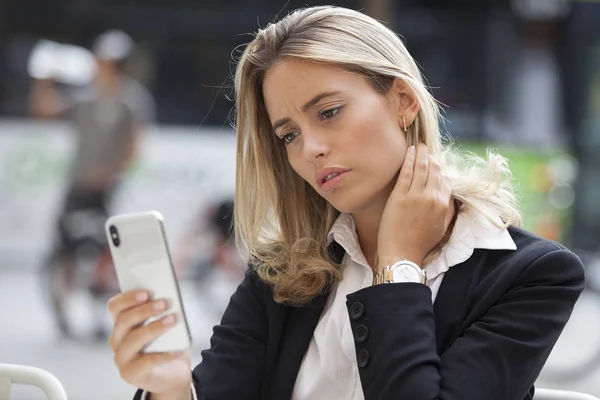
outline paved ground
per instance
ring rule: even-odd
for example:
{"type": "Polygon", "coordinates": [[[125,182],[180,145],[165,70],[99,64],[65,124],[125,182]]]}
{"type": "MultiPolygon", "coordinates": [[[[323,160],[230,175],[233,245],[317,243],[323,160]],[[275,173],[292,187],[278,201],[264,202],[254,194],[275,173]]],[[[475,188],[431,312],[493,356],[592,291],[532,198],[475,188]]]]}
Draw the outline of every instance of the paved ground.
{"type": "MultiPolygon", "coordinates": [[[[121,381],[118,372],[112,363],[112,353],[107,344],[82,341],[78,343],[61,341],[57,337],[47,310],[37,289],[37,277],[30,272],[0,271],[0,362],[31,365],[45,369],[53,373],[63,384],[70,400],[89,400],[130,399],[135,389],[121,381]]],[[[211,284],[203,287],[204,297],[193,296],[190,283],[181,283],[182,295],[190,321],[191,329],[194,342],[193,362],[200,361],[200,351],[208,346],[212,328],[219,320],[220,314],[235,286],[221,277],[214,277],[211,284]]],[[[88,313],[89,300],[82,294],[78,294],[70,313],[75,320],[77,332],[83,336],[89,331],[91,325],[88,313]]],[[[42,400],[44,397],[41,390],[14,385],[11,400],[42,400]]]]}
{"type": "MultiPolygon", "coordinates": [[[[0,270],[0,362],[17,363],[41,367],[55,374],[64,385],[70,400],[99,400],[130,399],[134,389],[121,381],[112,363],[112,355],[107,345],[63,342],[57,340],[45,307],[37,289],[36,276],[30,271],[0,270]]],[[[593,348],[600,348],[600,300],[586,295],[582,300],[550,359],[546,367],[566,368],[590,353],[593,348]]],[[[194,295],[190,283],[182,283],[183,298],[191,321],[191,328],[195,343],[193,362],[200,361],[200,350],[207,346],[213,325],[218,322],[220,311],[234,287],[222,277],[216,276],[206,288],[201,290],[206,295],[202,298],[194,295]]],[[[600,396],[600,368],[586,378],[575,381],[555,381],[545,371],[538,382],[539,386],[579,390],[600,396]]],[[[77,319],[77,329],[83,333],[88,329],[90,321],[86,319],[87,299],[81,295],[70,313],[77,319]]],[[[36,400],[45,398],[38,389],[14,387],[12,400],[36,400]]]]}

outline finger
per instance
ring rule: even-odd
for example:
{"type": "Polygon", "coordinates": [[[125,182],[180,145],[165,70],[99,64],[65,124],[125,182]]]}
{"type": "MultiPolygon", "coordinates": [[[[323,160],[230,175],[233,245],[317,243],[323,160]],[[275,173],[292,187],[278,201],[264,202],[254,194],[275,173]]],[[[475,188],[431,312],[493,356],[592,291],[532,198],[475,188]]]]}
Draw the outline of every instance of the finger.
{"type": "Polygon", "coordinates": [[[452,185],[450,177],[441,173],[440,176],[440,186],[439,192],[442,200],[447,201],[449,205],[449,206],[453,206],[454,202],[453,203],[452,192],[452,185]]]}
{"type": "Polygon", "coordinates": [[[419,143],[417,147],[417,153],[414,168],[414,173],[411,185],[411,190],[422,190],[426,185],[428,174],[429,164],[429,160],[428,149],[424,143],[419,143]]]}
{"type": "Polygon", "coordinates": [[[416,150],[415,146],[410,146],[407,150],[405,156],[397,181],[396,186],[397,190],[404,194],[408,192],[410,188],[413,177],[413,172],[416,155],[416,150]]]}
{"type": "Polygon", "coordinates": [[[428,156],[429,160],[428,165],[428,174],[426,184],[427,190],[436,192],[436,193],[440,191],[442,182],[442,176],[441,165],[433,155],[429,154],[428,156]]]}
{"type": "Polygon", "coordinates": [[[452,191],[451,182],[450,178],[446,176],[442,176],[440,192],[441,199],[448,202],[448,209],[446,214],[445,225],[445,229],[447,230],[454,216],[455,212],[454,200],[452,196],[452,191]]]}
{"type": "Polygon", "coordinates": [[[115,361],[118,365],[125,365],[132,361],[142,350],[142,349],[159,336],[173,327],[177,321],[176,314],[170,314],[145,326],[132,331],[124,338],[116,352],[115,361]]]}
{"type": "Polygon", "coordinates": [[[137,326],[139,326],[150,317],[158,315],[165,311],[168,307],[168,302],[163,299],[149,302],[140,306],[131,308],[126,310],[120,314],[115,323],[115,326],[109,340],[109,344],[114,351],[119,348],[121,343],[126,335],[137,326]]]}
{"type": "MultiPolygon", "coordinates": [[[[185,354],[185,351],[174,351],[176,352],[160,353],[154,353],[142,354],[128,364],[120,367],[121,377],[128,382],[133,382],[140,381],[142,377],[146,376],[152,368],[169,362],[180,357],[185,354]]],[[[114,363],[119,366],[115,355],[114,363]]]]}
{"type": "Polygon", "coordinates": [[[137,306],[144,303],[148,301],[150,297],[148,291],[139,290],[134,291],[129,291],[118,294],[114,296],[108,301],[107,306],[108,311],[112,319],[113,323],[117,320],[119,315],[124,311],[130,308],[137,306]]]}

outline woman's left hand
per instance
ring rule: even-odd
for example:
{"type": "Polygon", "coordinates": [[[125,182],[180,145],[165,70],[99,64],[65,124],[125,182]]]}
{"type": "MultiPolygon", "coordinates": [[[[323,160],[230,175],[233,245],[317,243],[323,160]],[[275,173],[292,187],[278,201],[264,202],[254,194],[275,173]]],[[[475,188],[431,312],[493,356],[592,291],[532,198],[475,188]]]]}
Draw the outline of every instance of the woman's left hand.
{"type": "Polygon", "coordinates": [[[381,271],[386,266],[401,260],[407,259],[421,266],[426,255],[437,244],[441,241],[445,234],[454,214],[454,207],[451,207],[451,187],[449,179],[443,176],[440,164],[428,153],[427,148],[423,143],[419,143],[418,148],[409,148],[407,152],[395,186],[387,201],[382,217],[378,234],[378,260],[377,271],[381,271]]]}

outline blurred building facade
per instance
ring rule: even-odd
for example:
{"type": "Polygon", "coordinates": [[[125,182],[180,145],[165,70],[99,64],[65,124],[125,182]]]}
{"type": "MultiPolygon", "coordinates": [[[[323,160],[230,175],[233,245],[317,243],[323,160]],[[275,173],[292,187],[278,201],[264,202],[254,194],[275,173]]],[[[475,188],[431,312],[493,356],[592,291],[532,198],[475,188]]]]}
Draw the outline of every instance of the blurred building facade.
{"type": "MultiPolygon", "coordinates": [[[[97,34],[111,28],[124,29],[141,44],[135,64],[131,66],[134,73],[151,84],[158,103],[159,122],[198,124],[199,120],[211,125],[222,125],[233,104],[225,98],[231,93],[232,56],[236,55],[234,48],[250,40],[248,34],[289,10],[306,5],[327,4],[322,2],[260,0],[256,1],[229,0],[220,2],[112,0],[56,0],[49,2],[38,0],[0,3],[0,62],[5,73],[0,78],[0,115],[24,115],[23,94],[28,83],[24,65],[33,43],[40,38],[88,46],[97,34]]],[[[494,103],[505,81],[519,49],[519,20],[509,0],[488,0],[477,2],[461,0],[446,1],[434,0],[342,0],[334,4],[367,11],[385,21],[404,37],[410,50],[422,66],[431,86],[441,102],[449,106],[454,134],[483,135],[483,115],[494,103]]]]}

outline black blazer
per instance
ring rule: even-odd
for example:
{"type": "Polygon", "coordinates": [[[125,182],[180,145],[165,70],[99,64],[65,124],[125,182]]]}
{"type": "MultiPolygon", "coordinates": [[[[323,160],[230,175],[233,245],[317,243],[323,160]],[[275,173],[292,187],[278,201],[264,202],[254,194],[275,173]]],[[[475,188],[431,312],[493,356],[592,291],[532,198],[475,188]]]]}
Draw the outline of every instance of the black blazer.
{"type": "MultiPolygon", "coordinates": [[[[539,238],[519,228],[508,228],[518,250],[476,250],[468,260],[451,268],[445,275],[434,305],[429,287],[419,284],[385,284],[365,288],[347,296],[347,307],[356,342],[357,358],[365,399],[446,400],[517,400],[533,398],[533,384],[570,316],[576,301],[584,288],[584,268],[578,257],[559,244],[539,238]]],[[[219,326],[215,326],[210,349],[202,352],[203,361],[193,370],[193,380],[199,399],[214,400],[281,400],[290,399],[299,369],[324,306],[328,294],[323,294],[305,306],[297,308],[274,303],[271,289],[250,270],[232,297],[219,326]]],[[[336,261],[341,261],[343,250],[338,244],[330,248],[336,261]]]]}

